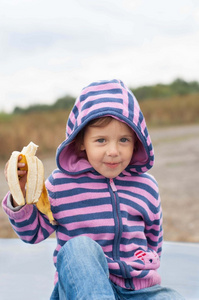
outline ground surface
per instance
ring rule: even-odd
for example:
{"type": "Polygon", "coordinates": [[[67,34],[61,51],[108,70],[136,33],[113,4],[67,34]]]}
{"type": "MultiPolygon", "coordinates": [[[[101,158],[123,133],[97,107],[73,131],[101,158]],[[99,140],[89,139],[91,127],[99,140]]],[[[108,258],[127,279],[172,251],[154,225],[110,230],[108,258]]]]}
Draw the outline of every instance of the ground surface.
{"type": "MultiPolygon", "coordinates": [[[[0,239],[0,267],[0,290],[1,300],[9,300],[13,299],[18,300],[24,299],[33,300],[37,299],[42,300],[49,299],[53,288],[53,282],[55,269],[52,262],[52,255],[56,244],[56,240],[52,238],[46,240],[41,243],[32,245],[23,243],[18,239],[0,239]]],[[[191,243],[186,243],[164,242],[163,247],[163,253],[161,259],[161,265],[158,271],[160,273],[162,280],[162,286],[167,286],[176,290],[187,300],[199,300],[199,265],[195,263],[199,260],[199,244],[191,243]]]]}
{"type": "MultiPolygon", "coordinates": [[[[150,130],[151,136],[155,151],[155,164],[151,171],[151,172],[155,177],[159,184],[160,193],[162,201],[164,220],[164,239],[171,241],[199,242],[199,170],[199,125],[193,125],[191,126],[186,126],[156,129],[150,130]]],[[[0,206],[0,238],[16,237],[10,226],[6,216],[0,206]]],[[[4,199],[3,198],[8,189],[3,172],[5,162],[0,162],[0,199],[4,199]]],[[[46,177],[55,167],[55,162],[54,157],[42,159],[45,167],[46,177]]]]}

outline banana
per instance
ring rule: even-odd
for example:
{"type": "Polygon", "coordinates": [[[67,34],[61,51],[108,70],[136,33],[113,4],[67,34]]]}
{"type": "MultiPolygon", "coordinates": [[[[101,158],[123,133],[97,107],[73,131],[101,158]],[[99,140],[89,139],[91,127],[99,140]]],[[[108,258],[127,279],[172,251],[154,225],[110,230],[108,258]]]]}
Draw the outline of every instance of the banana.
{"type": "Polygon", "coordinates": [[[17,172],[17,168],[18,158],[20,154],[20,152],[16,151],[14,151],[11,156],[8,163],[7,172],[7,181],[12,195],[18,205],[23,205],[25,204],[25,200],[19,184],[19,180],[17,172]]]}
{"type": "Polygon", "coordinates": [[[44,179],[44,170],[43,163],[35,156],[38,146],[31,141],[27,146],[23,148],[21,152],[15,151],[12,153],[8,163],[7,172],[7,179],[11,194],[17,203],[19,205],[32,204],[36,204],[38,210],[47,215],[51,224],[55,225],[56,223],[53,217],[47,191],[45,186],[44,179]],[[18,158],[21,154],[22,159],[19,162],[25,163],[25,167],[19,169],[23,170],[27,170],[27,174],[26,193],[25,198],[21,190],[17,170],[18,158]]]}
{"type": "Polygon", "coordinates": [[[47,190],[45,186],[45,184],[43,181],[43,187],[41,195],[39,198],[38,202],[36,204],[37,209],[44,214],[48,216],[49,219],[51,224],[56,225],[56,222],[53,217],[51,209],[49,199],[48,201],[45,199],[48,199],[48,194],[47,190]]]}

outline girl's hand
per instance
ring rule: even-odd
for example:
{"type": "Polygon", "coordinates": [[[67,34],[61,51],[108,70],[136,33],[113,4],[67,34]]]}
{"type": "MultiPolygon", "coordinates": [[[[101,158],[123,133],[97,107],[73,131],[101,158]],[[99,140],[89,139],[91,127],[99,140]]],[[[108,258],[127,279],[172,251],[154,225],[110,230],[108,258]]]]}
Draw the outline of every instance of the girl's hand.
{"type": "MultiPolygon", "coordinates": [[[[20,186],[21,189],[24,196],[25,198],[26,191],[25,186],[26,188],[27,176],[27,170],[22,170],[19,168],[23,168],[27,165],[24,163],[19,163],[19,162],[21,159],[22,158],[20,154],[18,158],[18,162],[17,166],[18,170],[17,172],[19,180],[20,186]]],[[[5,166],[4,173],[6,180],[7,182],[7,174],[8,162],[10,161],[8,161],[5,166]]],[[[13,198],[13,206],[18,206],[18,205],[14,200],[13,198]]]]}

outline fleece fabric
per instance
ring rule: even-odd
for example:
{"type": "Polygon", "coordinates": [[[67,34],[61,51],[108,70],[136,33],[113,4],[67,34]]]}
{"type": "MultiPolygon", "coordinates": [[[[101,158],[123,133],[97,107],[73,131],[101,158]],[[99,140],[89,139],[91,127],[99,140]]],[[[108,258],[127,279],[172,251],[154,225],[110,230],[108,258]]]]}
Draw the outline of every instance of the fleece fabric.
{"type": "MultiPolygon", "coordinates": [[[[34,205],[25,205],[18,211],[13,211],[7,205],[8,194],[3,201],[3,208],[9,216],[12,226],[22,240],[29,243],[37,243],[44,240],[56,230],[57,246],[54,252],[54,263],[56,268],[57,255],[61,247],[71,238],[82,235],[90,237],[102,247],[108,263],[111,280],[116,284],[127,289],[136,290],[159,284],[161,280],[157,270],[160,264],[160,258],[162,247],[162,213],[157,181],[147,172],[154,164],[154,154],[151,141],[142,112],[134,95],[120,80],[95,82],[83,89],[80,95],[77,99],[69,116],[66,128],[66,138],[58,148],[56,154],[57,168],[49,177],[46,182],[54,218],[57,222],[56,226],[51,225],[46,217],[38,211],[34,205]],[[92,120],[105,116],[110,116],[127,124],[136,134],[138,138],[138,144],[128,167],[115,178],[109,179],[96,172],[83,155],[78,157],[74,148],[74,140],[79,131],[83,128],[92,120]]],[[[55,284],[59,278],[56,271],[55,284]]]]}

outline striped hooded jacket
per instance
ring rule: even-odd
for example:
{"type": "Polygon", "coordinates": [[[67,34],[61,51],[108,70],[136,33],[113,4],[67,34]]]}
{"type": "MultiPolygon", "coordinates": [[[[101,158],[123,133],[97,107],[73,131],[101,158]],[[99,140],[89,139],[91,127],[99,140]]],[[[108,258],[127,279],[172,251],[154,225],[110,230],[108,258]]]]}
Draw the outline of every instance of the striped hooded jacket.
{"type": "MultiPolygon", "coordinates": [[[[54,218],[57,222],[57,226],[52,226],[44,215],[39,212],[34,205],[26,205],[16,212],[11,211],[6,205],[6,197],[3,204],[4,209],[9,216],[13,227],[21,239],[29,243],[37,243],[45,239],[55,230],[57,239],[57,246],[54,252],[54,263],[56,268],[57,254],[62,246],[71,238],[82,235],[88,236],[97,242],[102,248],[107,259],[110,273],[110,278],[115,284],[128,289],[136,290],[160,284],[160,277],[157,271],[159,266],[162,242],[162,220],[161,207],[157,183],[147,172],[153,165],[154,159],[153,147],[147,129],[144,118],[136,98],[120,79],[110,81],[102,81],[93,83],[83,89],[76,101],[68,119],[66,130],[66,140],[57,148],[56,159],[58,168],[50,175],[46,182],[54,218]],[[130,164],[124,171],[115,178],[109,179],[96,172],[84,157],[77,157],[73,142],[78,132],[92,120],[105,116],[111,116],[125,123],[136,133],[138,140],[138,146],[133,154],[130,164]]],[[[55,283],[59,279],[56,272],[55,283]]]]}

